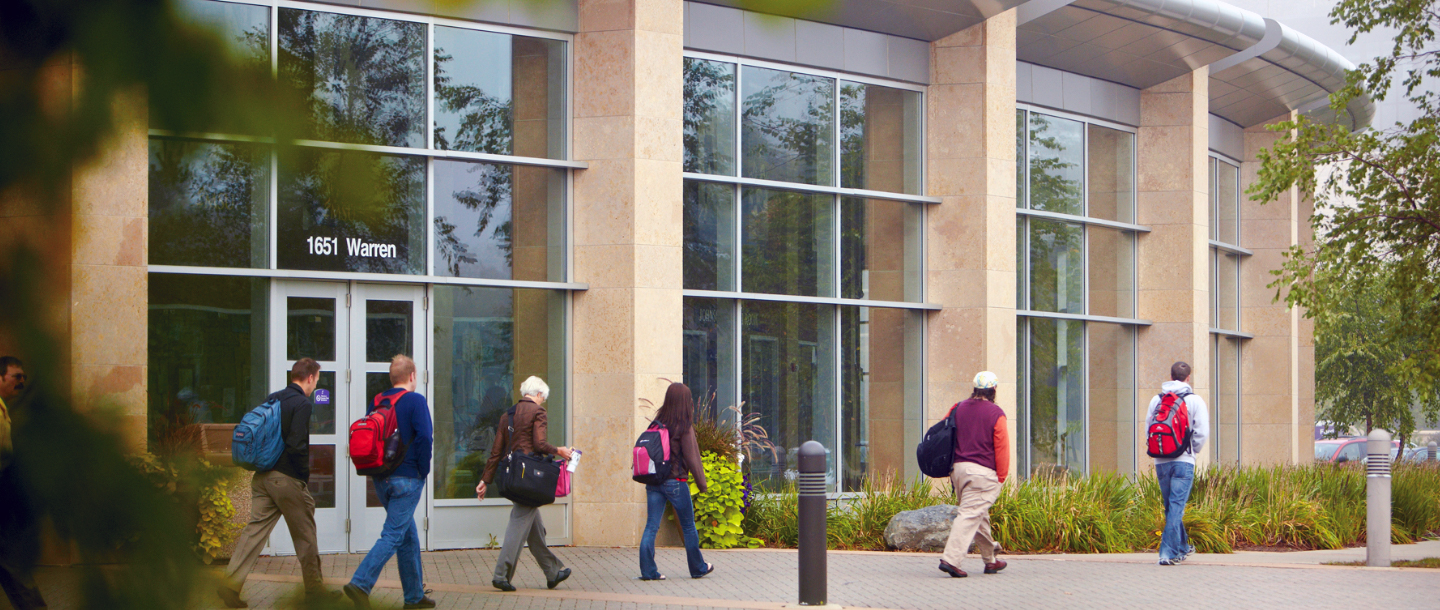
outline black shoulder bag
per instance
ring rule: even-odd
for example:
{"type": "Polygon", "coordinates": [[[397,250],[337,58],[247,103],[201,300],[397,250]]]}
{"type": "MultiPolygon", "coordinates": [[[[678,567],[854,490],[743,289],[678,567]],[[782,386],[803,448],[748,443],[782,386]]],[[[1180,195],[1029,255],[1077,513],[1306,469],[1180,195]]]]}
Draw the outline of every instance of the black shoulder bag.
{"type": "Polygon", "coordinates": [[[516,443],[514,421],[518,404],[507,411],[508,423],[507,427],[508,441],[507,454],[500,459],[495,477],[495,482],[498,494],[516,504],[535,507],[554,503],[561,465],[548,457],[515,450],[516,443]]]}

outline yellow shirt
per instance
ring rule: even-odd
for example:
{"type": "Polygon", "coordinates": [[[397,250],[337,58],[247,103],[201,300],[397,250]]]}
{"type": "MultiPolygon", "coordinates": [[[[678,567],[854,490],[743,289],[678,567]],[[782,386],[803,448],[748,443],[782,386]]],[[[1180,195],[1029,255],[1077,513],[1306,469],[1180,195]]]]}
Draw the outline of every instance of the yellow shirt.
{"type": "Polygon", "coordinates": [[[0,470],[2,470],[8,465],[13,448],[11,434],[11,420],[8,412],[8,408],[2,399],[0,399],[0,470]]]}

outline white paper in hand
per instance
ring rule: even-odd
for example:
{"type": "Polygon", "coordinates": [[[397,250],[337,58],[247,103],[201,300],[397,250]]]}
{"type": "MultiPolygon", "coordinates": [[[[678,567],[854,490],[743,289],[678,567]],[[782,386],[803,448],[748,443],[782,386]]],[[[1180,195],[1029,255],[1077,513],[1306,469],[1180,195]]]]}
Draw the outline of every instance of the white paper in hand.
{"type": "Polygon", "coordinates": [[[576,472],[579,461],[582,453],[581,451],[572,449],[572,455],[568,461],[567,470],[572,473],[576,472]]]}

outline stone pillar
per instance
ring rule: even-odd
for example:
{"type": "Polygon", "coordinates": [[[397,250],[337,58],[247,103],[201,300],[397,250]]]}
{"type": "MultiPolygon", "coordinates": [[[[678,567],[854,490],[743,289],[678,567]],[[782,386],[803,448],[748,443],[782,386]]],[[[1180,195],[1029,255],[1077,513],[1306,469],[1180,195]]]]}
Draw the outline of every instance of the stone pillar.
{"type": "MultiPolygon", "coordinates": [[[[1244,463],[1296,463],[1312,454],[1314,358],[1313,345],[1313,323],[1283,301],[1275,302],[1276,290],[1268,286],[1274,279],[1270,272],[1282,267],[1285,253],[1291,246],[1311,243],[1309,201],[1293,186],[1276,201],[1261,205],[1242,195],[1240,207],[1240,245],[1255,254],[1241,261],[1241,318],[1244,330],[1255,336],[1242,346],[1241,453],[1244,463]]],[[[1283,134],[1269,131],[1265,127],[1291,119],[1288,114],[1245,130],[1241,180],[1242,190],[1256,181],[1260,165],[1257,153],[1273,145],[1283,134]]]]}
{"type": "MultiPolygon", "coordinates": [[[[1211,350],[1209,332],[1210,308],[1209,247],[1208,112],[1208,68],[1203,68],[1141,91],[1141,121],[1138,137],[1138,222],[1153,229],[1138,239],[1138,317],[1154,323],[1138,331],[1137,417],[1142,423],[1150,399],[1169,375],[1170,366],[1177,360],[1192,364],[1191,386],[1210,403],[1211,350]]],[[[1202,452],[1197,461],[1201,465],[1208,463],[1208,452],[1202,452]]]]}
{"type": "Polygon", "coordinates": [[[574,261],[576,280],[590,284],[588,290],[575,295],[573,345],[574,425],[592,445],[575,484],[574,543],[580,545],[637,545],[644,516],[643,489],[626,477],[628,452],[613,449],[632,445],[651,411],[639,407],[642,399],[660,403],[667,380],[682,379],[682,85],[683,7],[680,0],[580,0],[580,30],[575,39],[574,157],[590,165],[574,177],[574,261]]]}
{"type": "Polygon", "coordinates": [[[943,202],[928,209],[927,236],[927,300],[943,307],[928,316],[926,420],[933,423],[946,414],[951,405],[969,396],[974,374],[987,369],[1001,377],[996,400],[1005,411],[1015,439],[1016,409],[1016,329],[1015,306],[1016,279],[1015,206],[1015,11],[1010,10],[931,44],[931,84],[927,98],[927,195],[941,197],[943,202]]]}

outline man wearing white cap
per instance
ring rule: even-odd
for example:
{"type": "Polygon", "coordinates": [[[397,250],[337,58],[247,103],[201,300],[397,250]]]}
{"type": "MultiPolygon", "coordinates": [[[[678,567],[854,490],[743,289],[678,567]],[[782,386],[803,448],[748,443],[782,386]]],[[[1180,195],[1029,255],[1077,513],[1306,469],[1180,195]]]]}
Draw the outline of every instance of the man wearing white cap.
{"type": "Polygon", "coordinates": [[[953,406],[949,416],[954,418],[955,433],[954,462],[951,477],[960,507],[939,566],[940,570],[957,579],[968,575],[959,567],[973,540],[983,561],[985,574],[996,574],[1008,564],[995,556],[996,546],[990,531],[989,510],[997,499],[1002,485],[1009,472],[1009,438],[1006,417],[995,401],[998,378],[994,373],[985,370],[974,377],[972,397],[953,406]]]}

